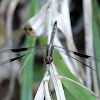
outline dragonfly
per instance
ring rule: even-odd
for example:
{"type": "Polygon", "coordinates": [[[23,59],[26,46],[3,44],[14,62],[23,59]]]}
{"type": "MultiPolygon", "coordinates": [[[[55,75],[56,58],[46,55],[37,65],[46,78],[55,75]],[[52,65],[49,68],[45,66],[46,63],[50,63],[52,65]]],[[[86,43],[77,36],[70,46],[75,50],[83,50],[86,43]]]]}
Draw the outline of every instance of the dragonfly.
{"type": "MultiPolygon", "coordinates": [[[[81,53],[66,49],[67,48],[58,47],[60,46],[53,45],[54,39],[55,34],[57,29],[57,21],[55,21],[53,27],[51,35],[51,39],[49,44],[47,45],[34,46],[25,48],[11,49],[7,49],[0,52],[0,53],[13,52],[13,53],[18,52],[23,52],[31,49],[35,49],[34,50],[30,52],[19,56],[11,59],[9,59],[1,63],[1,65],[5,65],[4,64],[12,62],[23,57],[36,51],[39,49],[44,49],[42,48],[46,47],[46,57],[44,59],[46,63],[47,64],[51,64],[53,61],[53,55],[54,49],[58,49],[57,48],[60,49],[61,49],[67,52],[68,53],[64,53],[67,55],[77,61],[86,66],[90,68],[90,69],[95,71],[95,69],[94,69],[90,66],[77,59],[76,58],[71,56],[71,54],[74,54],[76,56],[87,59],[98,61],[100,61],[100,60],[95,57],[87,55],[81,53]]],[[[56,50],[58,51],[60,50],[56,50]]]]}

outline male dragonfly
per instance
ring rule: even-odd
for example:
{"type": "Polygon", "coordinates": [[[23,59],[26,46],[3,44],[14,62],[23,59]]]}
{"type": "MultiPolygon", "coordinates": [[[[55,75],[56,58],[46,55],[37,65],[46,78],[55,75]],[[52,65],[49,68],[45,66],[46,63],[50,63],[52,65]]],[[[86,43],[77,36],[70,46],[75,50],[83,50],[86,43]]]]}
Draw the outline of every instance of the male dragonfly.
{"type": "MultiPolygon", "coordinates": [[[[9,49],[1,51],[0,53],[5,53],[10,51],[13,52],[21,52],[26,51],[31,49],[35,49],[34,48],[36,49],[32,51],[23,55],[17,57],[7,60],[0,64],[3,65],[7,63],[12,62],[29,54],[34,52],[39,49],[43,49],[44,47],[48,48],[46,50],[46,55],[45,60],[46,64],[51,64],[53,60],[53,52],[55,47],[55,49],[59,48],[66,51],[67,53],[65,54],[72,58],[84,65],[88,67],[93,70],[96,70],[91,67],[92,66],[87,65],[81,61],[71,56],[70,54],[74,54],[74,55],[84,58],[92,60],[91,59],[98,61],[100,61],[100,60],[99,60],[96,58],[92,56],[87,55],[73,51],[67,49],[54,45],[53,44],[54,38],[57,28],[57,22],[56,20],[53,26],[51,37],[50,43],[48,45],[44,45],[36,46],[25,48],[13,49],[9,49]]],[[[59,51],[58,49],[57,51],[59,51]]]]}

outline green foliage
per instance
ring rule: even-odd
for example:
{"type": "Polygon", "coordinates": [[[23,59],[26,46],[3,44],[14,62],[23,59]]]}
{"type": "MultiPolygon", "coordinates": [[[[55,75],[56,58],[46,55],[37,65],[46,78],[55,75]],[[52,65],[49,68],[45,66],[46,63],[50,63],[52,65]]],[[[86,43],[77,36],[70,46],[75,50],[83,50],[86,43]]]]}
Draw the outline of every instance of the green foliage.
{"type": "MultiPolygon", "coordinates": [[[[37,63],[35,60],[34,64],[35,68],[34,66],[34,80],[35,82],[40,81],[42,80],[45,72],[45,69],[44,58],[41,58],[41,61],[37,61],[37,63]]],[[[45,45],[47,44],[47,41],[43,35],[42,35],[37,39],[39,39],[40,45],[45,45]],[[42,44],[41,43],[42,40],[42,44]]],[[[45,56],[46,48],[43,49],[41,49],[41,52],[43,52],[45,56]]]]}
{"type": "MultiPolygon", "coordinates": [[[[100,8],[98,3],[99,2],[95,0],[91,0],[93,1],[92,5],[93,3],[93,34],[94,44],[95,54],[97,58],[100,58],[100,8]]],[[[97,67],[98,76],[99,80],[99,85],[100,83],[100,61],[95,63],[97,64],[97,67]]]]}
{"type": "MultiPolygon", "coordinates": [[[[34,68],[33,64],[34,58],[34,53],[33,53],[31,54],[30,54],[24,57],[22,60],[24,67],[23,65],[24,68],[22,72],[23,76],[23,79],[21,93],[21,100],[32,100],[32,93],[33,95],[32,90],[32,85],[33,79],[34,75],[33,77],[34,73],[34,69],[33,66],[34,68]]],[[[37,5],[39,5],[39,1],[37,0],[31,0],[31,1],[30,5],[31,3],[30,8],[28,18],[31,18],[34,14],[35,16],[35,13],[39,10],[39,6],[37,5]]],[[[27,35],[25,43],[25,47],[27,47],[34,46],[36,41],[36,40],[34,37],[33,39],[29,36],[27,35]]],[[[27,53],[26,51],[25,53],[27,53]]]]}
{"type": "MultiPolygon", "coordinates": [[[[67,81],[63,80],[62,81],[64,87],[66,98],[68,100],[85,100],[83,99],[88,100],[95,100],[95,98],[85,89],[71,82],[66,80],[67,81]]],[[[54,52],[54,62],[60,75],[62,75],[67,77],[71,79],[80,83],[80,81],[73,75],[65,64],[65,63],[61,57],[58,52],[54,52]]]]}

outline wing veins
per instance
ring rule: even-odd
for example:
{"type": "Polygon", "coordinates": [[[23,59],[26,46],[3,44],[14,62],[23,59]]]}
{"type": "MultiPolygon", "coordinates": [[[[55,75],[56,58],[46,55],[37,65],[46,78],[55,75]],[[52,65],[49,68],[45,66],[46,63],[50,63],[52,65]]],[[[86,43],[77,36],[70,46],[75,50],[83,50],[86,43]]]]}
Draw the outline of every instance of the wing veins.
{"type": "MultiPolygon", "coordinates": [[[[95,57],[87,55],[77,52],[66,49],[55,45],[53,46],[64,50],[77,56],[88,59],[90,58],[90,60],[100,61],[100,60],[95,57]]],[[[55,47],[55,49],[56,49],[56,48],[55,47]]]]}
{"type": "Polygon", "coordinates": [[[32,49],[36,48],[37,49],[41,47],[48,46],[46,45],[41,45],[39,46],[35,46],[23,48],[15,49],[7,49],[0,52],[1,53],[14,52],[22,52],[32,49]]]}
{"type": "MultiPolygon", "coordinates": [[[[77,59],[68,54],[67,54],[63,52],[63,53],[77,61],[84,65],[88,67],[92,70],[97,71],[94,69],[90,66],[77,59]]],[[[56,51],[61,52],[60,50],[56,50],[56,51]]]]}
{"type": "Polygon", "coordinates": [[[0,65],[4,65],[4,64],[12,62],[23,57],[36,51],[40,49],[44,49],[40,47],[40,48],[34,50],[30,52],[17,57],[10,59],[7,60],[0,64],[0,65]]]}

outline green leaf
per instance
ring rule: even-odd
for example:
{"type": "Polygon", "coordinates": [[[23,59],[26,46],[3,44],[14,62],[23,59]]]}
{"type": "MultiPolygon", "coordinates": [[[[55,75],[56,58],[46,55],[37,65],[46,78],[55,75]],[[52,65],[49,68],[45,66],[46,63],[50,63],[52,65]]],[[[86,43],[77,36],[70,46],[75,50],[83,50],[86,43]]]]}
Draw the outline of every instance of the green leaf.
{"type": "MultiPolygon", "coordinates": [[[[33,53],[31,54],[30,54],[26,56],[22,59],[23,65],[24,68],[22,72],[23,76],[22,86],[21,93],[21,100],[32,100],[33,99],[32,96],[33,92],[32,94],[32,87],[34,71],[33,68],[34,68],[33,64],[34,58],[34,53],[33,53]]],[[[28,18],[31,18],[34,14],[35,16],[35,14],[39,9],[39,1],[37,0],[31,0],[31,1],[30,5],[31,3],[30,8],[28,18]]],[[[35,38],[33,39],[29,36],[27,35],[25,43],[25,47],[35,46],[36,39],[35,38]]],[[[26,51],[25,53],[27,53],[26,51]]]]}
{"type": "MultiPolygon", "coordinates": [[[[62,81],[63,85],[65,89],[66,100],[85,100],[83,99],[88,100],[95,100],[95,98],[91,95],[93,94],[89,94],[91,93],[85,89],[84,88],[77,85],[71,82],[66,80],[67,81],[63,80],[62,81]]],[[[61,75],[65,76],[71,79],[80,83],[82,83],[73,75],[65,64],[65,63],[58,52],[55,51],[54,54],[54,64],[56,65],[58,73],[61,75]]]]}
{"type": "MultiPolygon", "coordinates": [[[[45,72],[44,62],[44,58],[39,58],[42,60],[40,61],[36,61],[35,59],[34,67],[35,65],[34,70],[34,81],[37,82],[38,80],[38,82],[42,80],[45,72]]],[[[44,36],[42,35],[37,39],[41,40],[39,41],[41,46],[42,45],[48,44],[47,43],[47,42],[44,36]],[[42,40],[42,44],[41,43],[42,40]]],[[[41,49],[40,53],[41,52],[43,52],[45,55],[46,49],[41,49]]],[[[38,58],[38,60],[39,60],[39,59],[38,58]]]]}
{"type": "MultiPolygon", "coordinates": [[[[33,67],[34,53],[33,53],[31,54],[30,54],[26,56],[22,59],[23,64],[22,68],[24,66],[22,73],[23,71],[23,80],[22,87],[21,96],[21,100],[32,100],[32,89],[33,75],[33,67]]],[[[36,39],[32,40],[32,37],[31,39],[28,35],[26,39],[25,47],[32,46],[32,44],[36,45],[35,44],[36,39]]]]}
{"type": "MultiPolygon", "coordinates": [[[[97,0],[91,0],[93,1],[92,5],[93,3],[93,34],[94,44],[94,48],[95,54],[98,59],[100,59],[100,8],[97,0]]],[[[96,62],[97,66],[97,69],[99,82],[100,85],[100,61],[96,62]]]]}
{"type": "Polygon", "coordinates": [[[64,85],[64,81],[63,80],[64,90],[66,98],[66,100],[96,100],[90,93],[83,88],[77,85],[76,85],[71,82],[66,81],[64,85]],[[67,87],[65,86],[68,85],[67,87]]]}

